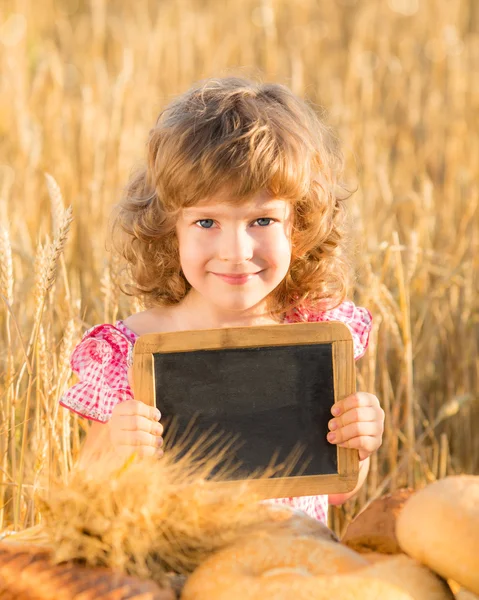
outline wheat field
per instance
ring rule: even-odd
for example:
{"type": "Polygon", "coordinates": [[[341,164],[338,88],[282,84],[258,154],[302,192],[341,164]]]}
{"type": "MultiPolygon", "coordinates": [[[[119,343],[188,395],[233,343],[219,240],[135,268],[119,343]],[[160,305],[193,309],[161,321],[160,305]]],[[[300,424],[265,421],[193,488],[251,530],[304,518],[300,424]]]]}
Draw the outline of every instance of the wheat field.
{"type": "Polygon", "coordinates": [[[1,0],[0,15],[0,530],[21,530],[42,520],[34,499],[42,481],[54,477],[67,478],[89,424],[57,405],[61,393],[72,381],[68,357],[85,328],[100,322],[111,322],[141,307],[117,291],[117,260],[110,254],[106,237],[108,217],[132,168],[142,160],[147,133],[164,103],[202,77],[236,74],[284,83],[316,105],[325,107],[344,143],[348,178],[358,189],[349,201],[353,238],[352,250],[357,271],[352,298],[373,312],[374,327],[367,355],[358,363],[358,388],[378,394],[387,415],[383,446],[373,458],[369,478],[357,498],[331,511],[331,526],[337,531],[370,499],[401,486],[419,487],[449,473],[479,473],[479,305],[478,282],[479,254],[479,4],[474,0],[227,0],[110,0],[1,0]]]}

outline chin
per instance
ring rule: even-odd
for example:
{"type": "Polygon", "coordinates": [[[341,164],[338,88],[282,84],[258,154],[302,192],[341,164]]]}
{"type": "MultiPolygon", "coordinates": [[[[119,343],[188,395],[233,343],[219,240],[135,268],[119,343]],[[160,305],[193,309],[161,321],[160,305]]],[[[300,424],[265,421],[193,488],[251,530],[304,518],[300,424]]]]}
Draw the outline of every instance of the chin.
{"type": "Polygon", "coordinates": [[[228,303],[222,304],[214,303],[220,310],[227,312],[238,313],[238,314],[247,311],[252,309],[259,303],[243,302],[237,302],[233,303],[228,303]]]}
{"type": "Polygon", "coordinates": [[[210,300],[216,307],[222,311],[230,312],[235,313],[240,313],[246,311],[252,310],[264,301],[264,297],[256,298],[246,298],[248,297],[232,299],[229,301],[218,302],[218,296],[210,298],[210,300]]]}

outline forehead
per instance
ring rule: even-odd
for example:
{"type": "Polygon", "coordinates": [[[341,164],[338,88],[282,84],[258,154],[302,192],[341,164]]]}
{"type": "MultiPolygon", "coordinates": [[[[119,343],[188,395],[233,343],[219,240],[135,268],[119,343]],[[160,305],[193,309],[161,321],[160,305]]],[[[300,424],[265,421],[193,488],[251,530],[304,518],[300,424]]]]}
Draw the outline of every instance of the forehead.
{"type": "Polygon", "coordinates": [[[182,209],[185,215],[193,215],[197,213],[213,212],[221,214],[242,214],[256,211],[269,210],[267,211],[289,212],[290,204],[288,200],[271,196],[268,192],[263,191],[248,199],[240,199],[236,198],[226,191],[222,191],[208,198],[203,199],[194,205],[182,209]]]}

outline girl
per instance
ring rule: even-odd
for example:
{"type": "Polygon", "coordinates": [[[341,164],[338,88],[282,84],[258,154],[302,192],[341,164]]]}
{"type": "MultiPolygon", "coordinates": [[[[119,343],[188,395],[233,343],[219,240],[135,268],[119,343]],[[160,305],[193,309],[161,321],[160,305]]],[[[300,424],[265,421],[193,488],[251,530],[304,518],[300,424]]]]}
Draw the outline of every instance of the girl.
{"type": "MultiPolygon", "coordinates": [[[[134,283],[127,292],[142,297],[148,309],[113,325],[101,324],[87,331],[72,355],[71,365],[81,380],[62,396],[62,405],[93,421],[79,459],[81,466],[105,446],[112,448],[116,456],[125,458],[135,451],[142,455],[161,454],[163,428],[159,412],[133,397],[130,372],[132,349],[138,336],[147,333],[294,322],[340,320],[347,324],[353,336],[356,359],[365,352],[371,327],[371,313],[345,300],[349,270],[344,251],[345,237],[343,232],[345,189],[340,180],[343,164],[342,154],[330,130],[309,107],[282,85],[256,84],[243,79],[227,78],[203,82],[175,100],[161,113],[148,139],[147,165],[129,183],[116,214],[113,231],[119,252],[126,259],[134,283]]],[[[330,504],[341,504],[361,487],[369,469],[369,456],[381,445],[384,414],[375,395],[359,392],[334,404],[328,441],[359,451],[360,471],[359,483],[353,493],[329,496],[330,504]]],[[[326,522],[328,496],[280,499],[326,522]]]]}

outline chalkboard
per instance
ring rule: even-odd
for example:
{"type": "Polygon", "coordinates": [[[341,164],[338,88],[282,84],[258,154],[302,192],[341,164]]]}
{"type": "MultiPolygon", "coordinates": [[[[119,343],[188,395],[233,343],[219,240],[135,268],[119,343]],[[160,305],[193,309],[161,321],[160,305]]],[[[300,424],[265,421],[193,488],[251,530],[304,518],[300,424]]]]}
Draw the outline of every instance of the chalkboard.
{"type": "Polygon", "coordinates": [[[161,412],[166,432],[173,422],[178,441],[187,433],[185,451],[199,438],[210,432],[234,441],[234,469],[228,472],[228,481],[247,479],[273,463],[290,467],[286,478],[280,471],[268,479],[259,478],[253,483],[264,497],[324,493],[340,493],[354,488],[358,469],[357,452],[336,447],[326,440],[332,404],[340,398],[354,392],[354,364],[351,333],[342,323],[308,323],[142,335],[135,344],[133,377],[135,397],[157,406],[161,412]]]}

